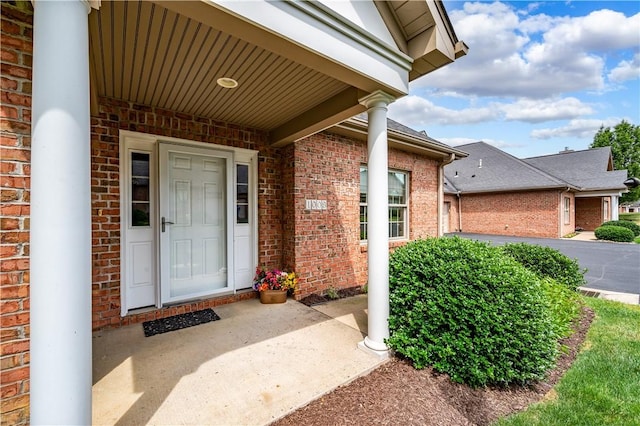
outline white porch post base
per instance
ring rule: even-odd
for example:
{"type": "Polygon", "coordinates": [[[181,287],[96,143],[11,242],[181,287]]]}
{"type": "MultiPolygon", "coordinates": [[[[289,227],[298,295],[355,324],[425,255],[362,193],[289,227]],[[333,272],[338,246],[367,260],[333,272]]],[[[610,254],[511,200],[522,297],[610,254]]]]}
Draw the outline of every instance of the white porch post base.
{"type": "Polygon", "coordinates": [[[368,335],[360,345],[372,351],[385,353],[389,350],[385,342],[389,335],[388,319],[389,315],[389,235],[388,212],[388,154],[387,131],[387,105],[395,99],[385,93],[377,91],[359,101],[368,108],[368,146],[367,199],[368,211],[367,239],[368,267],[368,335]]]}
{"type": "Polygon", "coordinates": [[[615,195],[614,194],[611,198],[611,220],[619,220],[619,196],[615,195]]]}
{"type": "Polygon", "coordinates": [[[365,339],[358,343],[358,347],[365,352],[375,356],[382,360],[382,359],[386,359],[390,357],[390,351],[386,345],[381,349],[374,349],[368,346],[369,343],[375,345],[375,342],[370,342],[372,341],[367,342],[367,336],[365,339]]]}
{"type": "Polygon", "coordinates": [[[80,0],[58,2],[34,0],[32,124],[31,237],[31,270],[30,411],[32,424],[91,424],[92,355],[91,318],[91,225],[89,72],[88,3],[80,0]]]}

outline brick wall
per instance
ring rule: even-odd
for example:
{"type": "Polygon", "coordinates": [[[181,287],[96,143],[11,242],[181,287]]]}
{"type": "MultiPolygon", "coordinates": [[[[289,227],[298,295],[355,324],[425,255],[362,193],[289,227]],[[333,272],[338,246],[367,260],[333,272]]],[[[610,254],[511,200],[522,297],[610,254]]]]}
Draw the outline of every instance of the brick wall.
{"type": "Polygon", "coordinates": [[[541,191],[477,194],[463,194],[461,198],[462,222],[462,231],[474,233],[504,235],[556,238],[560,237],[560,199],[558,191],[541,191]]]}
{"type": "Polygon", "coordinates": [[[1,8],[1,49],[0,154],[1,206],[0,215],[0,362],[1,366],[0,381],[0,395],[1,399],[0,416],[3,424],[19,425],[28,423],[29,417],[29,228],[30,202],[29,196],[30,180],[31,75],[32,53],[32,29],[33,11],[30,2],[3,2],[1,8]]]}
{"type": "MultiPolygon", "coordinates": [[[[364,285],[367,281],[367,260],[366,245],[360,244],[359,223],[360,165],[366,163],[367,151],[366,142],[352,140],[326,131],[298,142],[287,151],[288,172],[283,173],[285,186],[284,221],[284,263],[291,263],[301,278],[297,297],[301,298],[311,293],[323,293],[330,287],[337,289],[364,285]],[[305,210],[306,199],[327,201],[327,210],[305,210]]],[[[409,219],[410,239],[437,235],[437,175],[438,163],[425,157],[391,149],[389,156],[389,168],[409,172],[409,219]]],[[[392,246],[403,244],[394,242],[392,246]]]]}
{"type": "Polygon", "coordinates": [[[576,226],[588,231],[593,231],[603,223],[603,218],[604,216],[601,197],[579,197],[575,199],[576,211],[576,226]]]}
{"type": "Polygon", "coordinates": [[[93,329],[126,325],[214,306],[254,296],[252,292],[235,296],[221,297],[201,302],[185,304],[121,318],[120,267],[120,253],[119,130],[127,130],[241,148],[259,150],[258,208],[259,212],[259,263],[271,267],[280,267],[282,262],[282,228],[281,205],[282,186],[280,174],[282,157],[279,151],[267,145],[267,133],[256,130],[173,111],[111,99],[101,98],[99,104],[99,114],[92,117],[91,128],[92,196],[92,236],[93,246],[92,259],[93,329]]]}

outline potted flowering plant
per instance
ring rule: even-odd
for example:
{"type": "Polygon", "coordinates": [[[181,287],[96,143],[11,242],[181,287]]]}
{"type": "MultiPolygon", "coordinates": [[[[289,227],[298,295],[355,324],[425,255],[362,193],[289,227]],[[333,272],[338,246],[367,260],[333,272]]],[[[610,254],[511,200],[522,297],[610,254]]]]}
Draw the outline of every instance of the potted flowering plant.
{"type": "Polygon", "coordinates": [[[289,290],[295,290],[298,280],[294,272],[288,272],[277,269],[266,270],[259,265],[256,269],[253,288],[260,293],[260,298],[262,303],[284,303],[286,299],[289,290]]]}

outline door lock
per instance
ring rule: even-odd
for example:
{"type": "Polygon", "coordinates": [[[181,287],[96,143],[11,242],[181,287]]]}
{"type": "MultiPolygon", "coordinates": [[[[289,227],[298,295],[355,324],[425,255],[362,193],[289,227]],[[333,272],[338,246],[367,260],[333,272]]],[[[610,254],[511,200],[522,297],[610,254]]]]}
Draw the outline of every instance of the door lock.
{"type": "Polygon", "coordinates": [[[162,217],[161,220],[161,232],[165,232],[165,225],[167,224],[171,225],[175,223],[170,221],[165,220],[165,217],[162,217]]]}

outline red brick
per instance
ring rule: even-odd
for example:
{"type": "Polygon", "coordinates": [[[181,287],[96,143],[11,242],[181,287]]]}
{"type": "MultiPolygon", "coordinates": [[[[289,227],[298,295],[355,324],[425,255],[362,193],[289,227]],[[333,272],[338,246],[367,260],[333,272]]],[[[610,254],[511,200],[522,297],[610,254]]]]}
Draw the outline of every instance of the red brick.
{"type": "Polygon", "coordinates": [[[12,384],[2,385],[0,388],[0,398],[3,399],[9,398],[17,395],[19,390],[19,384],[17,383],[10,383],[12,384]]]}
{"type": "Polygon", "coordinates": [[[2,38],[3,47],[8,48],[14,48],[19,51],[32,52],[32,44],[30,41],[20,37],[15,37],[11,35],[5,34],[2,38]]]}
{"type": "Polygon", "coordinates": [[[2,147],[0,150],[0,157],[5,161],[11,160],[22,161],[26,161],[24,162],[30,161],[30,150],[24,149],[11,149],[2,147]]]}
{"type": "MultiPolygon", "coordinates": [[[[0,99],[4,105],[8,104],[11,105],[20,106],[31,107],[31,96],[29,95],[6,91],[2,90],[0,99]]],[[[7,115],[3,115],[4,117],[13,118],[18,118],[14,117],[7,115]]]]}
{"type": "Polygon", "coordinates": [[[0,186],[5,188],[9,188],[28,189],[30,186],[30,182],[29,178],[18,176],[0,176],[0,186]]]}
{"type": "Polygon", "coordinates": [[[17,90],[19,86],[19,84],[17,80],[8,78],[3,76],[0,79],[0,88],[4,90],[17,90]]]}
{"type": "Polygon", "coordinates": [[[3,174],[13,174],[17,172],[17,163],[5,162],[0,162],[0,173],[3,174]]]}
{"type": "Polygon", "coordinates": [[[5,259],[15,256],[19,254],[19,250],[17,246],[9,245],[7,246],[4,245],[0,246],[0,258],[5,259]]]}
{"type": "Polygon", "coordinates": [[[11,216],[27,216],[30,210],[29,206],[17,204],[5,204],[0,207],[0,215],[11,216]]]}
{"type": "Polygon", "coordinates": [[[27,379],[29,376],[29,367],[23,367],[7,370],[3,370],[0,374],[0,383],[10,383],[27,379]]]}
{"type": "MultiPolygon", "coordinates": [[[[0,136],[0,144],[1,146],[14,147],[18,146],[18,139],[15,135],[3,134],[1,135],[0,136]]],[[[7,160],[3,157],[0,157],[1,158],[5,160],[7,160]]]]}
{"type": "Polygon", "coordinates": [[[27,408],[29,404],[29,395],[22,395],[13,398],[3,399],[1,405],[1,409],[0,407],[2,413],[6,413],[22,408],[27,408]]]}
{"type": "Polygon", "coordinates": [[[4,203],[10,202],[17,201],[20,199],[21,194],[19,191],[11,189],[4,189],[0,190],[0,200],[4,203]]]}
{"type": "Polygon", "coordinates": [[[13,64],[19,64],[19,56],[17,52],[15,50],[1,49],[0,52],[0,57],[3,62],[5,62],[13,64]]]}
{"type": "Polygon", "coordinates": [[[585,198],[576,198],[575,201],[576,214],[575,216],[576,226],[585,229],[583,230],[593,231],[604,222],[604,216],[602,199],[599,197],[587,197],[585,198]]]}
{"type": "Polygon", "coordinates": [[[2,412],[2,424],[11,425],[24,425],[28,424],[29,411],[29,407],[27,406],[8,412],[2,412]]]}
{"type": "Polygon", "coordinates": [[[4,218],[0,218],[0,229],[4,231],[9,230],[15,230],[19,229],[19,220],[15,218],[3,217],[4,218]]]}
{"type": "MultiPolygon", "coordinates": [[[[503,235],[512,235],[551,238],[559,238],[562,231],[559,226],[559,209],[560,192],[556,190],[479,194],[463,194],[461,198],[462,224],[462,231],[476,233],[503,235]],[[548,220],[551,216],[555,220],[548,220]]],[[[454,229],[459,228],[458,217],[450,215],[450,220],[455,221],[454,229]]]]}
{"type": "Polygon", "coordinates": [[[4,244],[19,243],[25,243],[29,241],[29,232],[4,232],[0,234],[0,243],[4,244]]]}
{"type": "Polygon", "coordinates": [[[26,341],[8,342],[2,342],[0,345],[0,356],[3,356],[12,354],[16,354],[26,352],[29,350],[29,341],[25,340],[26,341]]]}

